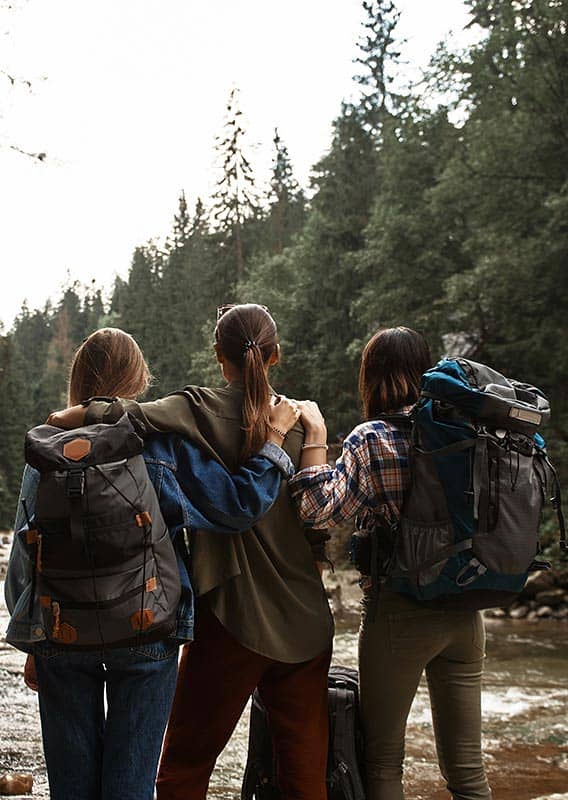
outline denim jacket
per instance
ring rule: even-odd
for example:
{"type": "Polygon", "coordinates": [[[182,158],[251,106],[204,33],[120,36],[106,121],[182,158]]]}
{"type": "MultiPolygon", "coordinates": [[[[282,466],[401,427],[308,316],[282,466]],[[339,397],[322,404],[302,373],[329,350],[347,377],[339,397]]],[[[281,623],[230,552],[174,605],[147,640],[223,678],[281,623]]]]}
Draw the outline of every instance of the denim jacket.
{"type": "MultiPolygon", "coordinates": [[[[150,478],[158,495],[162,512],[176,550],[182,590],[177,616],[177,626],[171,636],[181,642],[193,639],[194,602],[188,567],[187,529],[215,531],[230,534],[246,530],[266,514],[278,495],[282,477],[289,478],[295,471],[287,453],[268,441],[256,456],[251,458],[232,476],[221,464],[205,456],[195,445],[175,434],[157,434],[145,438],[144,457],[150,478]]],[[[5,582],[5,600],[11,616],[6,633],[6,641],[24,652],[33,652],[33,645],[45,639],[40,607],[37,596],[30,601],[32,586],[32,568],[22,537],[16,533],[28,527],[24,504],[31,521],[34,513],[39,473],[27,464],[23,476],[14,529],[14,535],[5,582]]]]}

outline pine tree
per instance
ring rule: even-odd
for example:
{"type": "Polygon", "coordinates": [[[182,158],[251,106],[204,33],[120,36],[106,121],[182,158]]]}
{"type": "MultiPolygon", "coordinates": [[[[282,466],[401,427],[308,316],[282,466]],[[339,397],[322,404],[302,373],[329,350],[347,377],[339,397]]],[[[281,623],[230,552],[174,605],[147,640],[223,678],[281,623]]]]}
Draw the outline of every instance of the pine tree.
{"type": "Polygon", "coordinates": [[[283,286],[282,304],[286,346],[283,374],[292,384],[294,394],[317,398],[328,418],[331,431],[346,430],[357,421],[359,411],[356,396],[357,361],[349,350],[350,343],[359,336],[360,321],[352,315],[351,306],[361,281],[351,264],[353,256],[364,244],[363,231],[368,222],[377,182],[376,173],[377,157],[375,143],[357,108],[345,103],[335,123],[330,151],[313,168],[312,188],[314,192],[307,221],[293,244],[267,264],[267,277],[273,267],[289,278],[283,286]]]}
{"type": "Polygon", "coordinates": [[[34,414],[34,398],[29,382],[30,372],[27,356],[17,341],[14,332],[0,339],[0,441],[2,445],[0,449],[0,527],[9,528],[13,523],[15,515],[24,461],[24,438],[26,430],[45,419],[37,419],[34,414]]]}
{"type": "Polygon", "coordinates": [[[239,96],[237,88],[232,88],[226,110],[226,119],[223,132],[215,141],[221,167],[221,176],[217,182],[213,200],[213,216],[220,230],[231,243],[234,253],[234,274],[228,278],[234,282],[243,279],[245,270],[245,256],[244,225],[247,220],[255,217],[260,211],[254,176],[250,161],[245,152],[245,138],[246,134],[243,124],[242,113],[239,107],[239,96]]]}
{"type": "Polygon", "coordinates": [[[117,314],[121,326],[136,339],[153,369],[163,343],[164,332],[160,324],[161,317],[165,309],[159,290],[166,257],[154,241],[149,241],[146,245],[137,247],[134,252],[127,283],[117,280],[111,305],[111,311],[117,314]]]}
{"type": "Polygon", "coordinates": [[[178,213],[174,216],[173,237],[173,242],[176,249],[184,246],[187,242],[191,234],[192,228],[192,223],[189,214],[184,190],[182,190],[179,199],[178,213]]]}
{"type": "Polygon", "coordinates": [[[193,218],[191,221],[189,233],[192,239],[203,236],[208,232],[208,226],[206,210],[201,198],[197,197],[193,218]]]}
{"type": "Polygon", "coordinates": [[[393,0],[363,0],[362,6],[367,18],[362,24],[365,31],[358,44],[361,53],[354,62],[362,67],[362,73],[355,76],[355,81],[361,86],[362,92],[360,106],[364,122],[376,136],[380,136],[381,129],[388,118],[397,115],[404,98],[394,89],[394,79],[401,62],[401,47],[403,42],[396,39],[395,32],[401,16],[393,0]]]}
{"type": "Polygon", "coordinates": [[[269,249],[274,253],[280,253],[286,245],[290,243],[292,236],[300,230],[305,220],[305,195],[294,176],[293,170],[287,147],[281,138],[276,127],[273,140],[274,147],[273,166],[270,184],[268,227],[270,236],[269,249]]]}
{"type": "Polygon", "coordinates": [[[422,331],[428,337],[434,354],[442,350],[442,340],[448,325],[448,309],[441,303],[446,279],[472,265],[463,247],[465,235],[463,221],[451,205],[435,198],[438,182],[449,158],[459,149],[459,132],[449,122],[445,111],[441,109],[433,113],[422,112],[421,116],[409,117],[399,122],[398,135],[386,138],[381,149],[381,179],[364,236],[364,246],[352,261],[360,282],[352,308],[354,314],[364,326],[358,347],[381,326],[406,325],[422,331]]]}
{"type": "Polygon", "coordinates": [[[161,332],[159,349],[152,349],[153,359],[152,364],[157,382],[150,395],[160,395],[177,388],[184,383],[184,376],[189,364],[196,325],[195,312],[198,305],[199,287],[196,292],[191,246],[194,223],[190,217],[184,191],[178,200],[178,210],[174,217],[172,234],[169,247],[162,267],[161,276],[156,283],[157,316],[155,322],[161,332]]]}
{"type": "Polygon", "coordinates": [[[106,312],[101,289],[97,288],[94,278],[85,295],[83,313],[85,320],[84,326],[85,328],[85,336],[106,324],[106,312]]]}

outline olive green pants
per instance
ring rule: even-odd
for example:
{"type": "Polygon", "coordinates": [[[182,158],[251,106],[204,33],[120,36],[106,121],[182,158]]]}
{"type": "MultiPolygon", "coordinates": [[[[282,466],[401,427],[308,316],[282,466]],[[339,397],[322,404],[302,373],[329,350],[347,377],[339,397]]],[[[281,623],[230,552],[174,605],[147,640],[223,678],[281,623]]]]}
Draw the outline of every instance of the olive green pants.
{"type": "Polygon", "coordinates": [[[426,671],[439,766],[453,800],[490,800],[491,796],[482,761],[481,742],[481,685],[485,640],[483,621],[480,613],[472,611],[433,610],[419,605],[402,595],[384,591],[380,597],[373,621],[363,613],[359,642],[360,693],[362,719],[366,742],[367,800],[403,800],[403,769],[406,723],[422,674],[426,671]]]}

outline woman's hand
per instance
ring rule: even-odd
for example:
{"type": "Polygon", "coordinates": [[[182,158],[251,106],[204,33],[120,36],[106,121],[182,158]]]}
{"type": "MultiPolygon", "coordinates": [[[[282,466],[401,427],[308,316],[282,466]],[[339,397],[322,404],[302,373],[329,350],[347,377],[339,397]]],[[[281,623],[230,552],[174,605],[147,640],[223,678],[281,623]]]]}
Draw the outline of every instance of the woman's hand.
{"type": "Polygon", "coordinates": [[[83,426],[84,424],[87,408],[82,405],[76,405],[63,410],[54,412],[49,415],[46,424],[65,429],[71,429],[83,426]]]}
{"type": "Polygon", "coordinates": [[[270,402],[268,418],[268,440],[280,446],[282,445],[285,434],[294,426],[300,415],[300,411],[297,402],[281,395],[271,397],[270,402]]]}
{"type": "Polygon", "coordinates": [[[310,400],[306,400],[298,403],[300,411],[300,418],[305,430],[305,443],[318,443],[325,444],[327,440],[327,429],[325,420],[316,402],[310,400]]]}
{"type": "Polygon", "coordinates": [[[34,655],[28,655],[25,663],[24,672],[24,681],[27,686],[34,691],[38,691],[38,684],[34,655]]]}

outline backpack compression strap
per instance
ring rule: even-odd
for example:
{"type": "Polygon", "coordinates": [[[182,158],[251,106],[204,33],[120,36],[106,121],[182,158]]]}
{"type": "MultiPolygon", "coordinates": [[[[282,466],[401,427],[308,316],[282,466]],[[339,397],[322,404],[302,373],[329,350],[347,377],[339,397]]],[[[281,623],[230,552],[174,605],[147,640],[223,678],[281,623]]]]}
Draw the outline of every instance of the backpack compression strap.
{"type": "Polygon", "coordinates": [[[552,474],[554,486],[554,494],[551,500],[552,505],[557,515],[560,534],[560,548],[565,551],[568,550],[568,545],[566,539],[566,532],[564,516],[562,511],[561,492],[560,484],[556,470],[550,461],[548,456],[544,455],[544,459],[552,474]]]}

